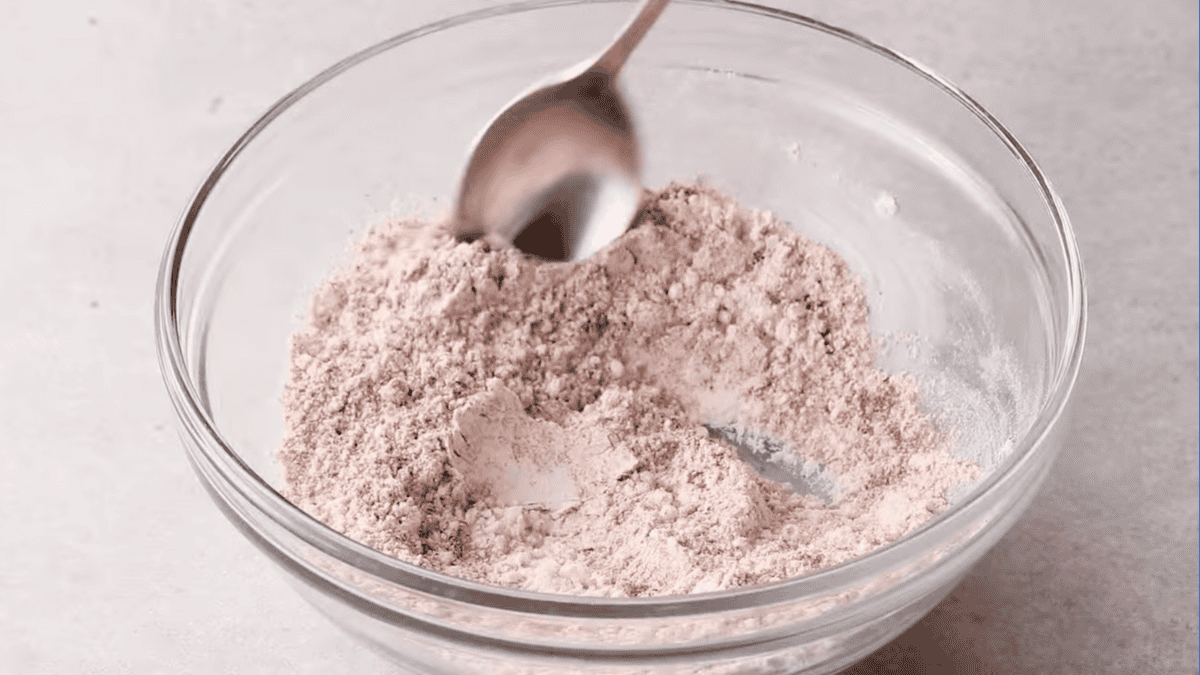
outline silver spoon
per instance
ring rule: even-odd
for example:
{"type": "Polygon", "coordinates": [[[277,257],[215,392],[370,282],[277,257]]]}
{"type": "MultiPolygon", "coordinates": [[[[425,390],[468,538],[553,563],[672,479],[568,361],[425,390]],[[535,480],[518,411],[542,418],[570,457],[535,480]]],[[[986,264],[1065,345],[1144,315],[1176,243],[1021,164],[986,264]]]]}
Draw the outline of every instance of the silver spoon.
{"type": "Polygon", "coordinates": [[[462,180],[455,213],[454,234],[463,241],[483,238],[496,247],[511,244],[526,252],[548,260],[575,261],[590,256],[625,231],[636,213],[641,191],[639,153],[627,109],[614,83],[621,68],[670,0],[647,0],[626,28],[594,62],[578,65],[562,81],[533,89],[501,112],[481,135],[471,155],[462,180]]]}

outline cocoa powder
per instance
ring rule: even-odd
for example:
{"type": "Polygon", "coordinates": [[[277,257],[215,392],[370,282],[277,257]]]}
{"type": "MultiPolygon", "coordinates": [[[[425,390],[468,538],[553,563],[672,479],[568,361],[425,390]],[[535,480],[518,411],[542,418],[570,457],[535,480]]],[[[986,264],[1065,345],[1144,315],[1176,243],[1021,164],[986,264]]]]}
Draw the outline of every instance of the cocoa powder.
{"type": "Polygon", "coordinates": [[[286,429],[280,453],[286,498],[334,529],[396,558],[466,579],[542,592],[614,596],[687,594],[778,581],[850,560],[905,535],[946,506],[946,490],[976,478],[979,468],[951,456],[948,439],[929,422],[911,380],[877,370],[862,284],[837,254],[802,237],[767,213],[745,210],[710,186],[689,182],[648,195],[634,228],[586,262],[546,264],[512,250],[456,243],[440,228],[409,219],[368,232],[347,268],[332,275],[313,298],[311,327],[294,336],[284,401],[286,429]]]}

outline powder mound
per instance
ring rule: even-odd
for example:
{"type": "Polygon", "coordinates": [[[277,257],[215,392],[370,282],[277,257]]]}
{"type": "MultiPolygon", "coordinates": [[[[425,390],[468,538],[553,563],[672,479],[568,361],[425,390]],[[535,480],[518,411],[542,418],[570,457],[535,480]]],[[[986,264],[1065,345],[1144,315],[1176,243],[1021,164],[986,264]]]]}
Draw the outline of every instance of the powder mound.
{"type": "Polygon", "coordinates": [[[782,580],[855,558],[910,532],[944,507],[946,490],[976,477],[978,469],[949,455],[948,442],[921,412],[914,382],[876,370],[862,284],[839,256],[794,232],[767,213],[744,209],[709,185],[675,183],[647,198],[632,230],[584,263],[540,263],[513,250],[455,243],[442,228],[411,220],[369,231],[348,267],[332,276],[313,297],[311,327],[293,337],[285,398],[285,438],[280,450],[285,497],[337,531],[399,559],[471,580],[544,592],[612,596],[687,594],[782,580]],[[798,475],[822,474],[835,486],[829,495],[764,479],[744,459],[768,462],[798,475]],[[729,443],[722,429],[769,440],[770,453],[729,443]]]}

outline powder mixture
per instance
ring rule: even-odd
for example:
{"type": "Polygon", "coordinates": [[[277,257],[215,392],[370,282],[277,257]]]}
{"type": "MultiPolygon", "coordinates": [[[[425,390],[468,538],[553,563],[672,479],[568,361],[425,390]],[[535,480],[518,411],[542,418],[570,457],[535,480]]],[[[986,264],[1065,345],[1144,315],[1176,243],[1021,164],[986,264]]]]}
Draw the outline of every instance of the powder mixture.
{"type": "Polygon", "coordinates": [[[310,328],[293,337],[290,374],[284,397],[287,430],[280,452],[286,497],[330,527],[396,558],[474,581],[553,593],[613,596],[651,596],[695,593],[782,580],[856,558],[911,531],[944,507],[947,489],[975,478],[979,469],[950,455],[948,440],[921,411],[914,382],[876,370],[862,284],[839,256],[797,234],[767,213],[745,210],[710,186],[691,183],[648,194],[636,226],[600,253],[581,263],[545,263],[508,250],[454,242],[445,230],[416,221],[397,222],[368,232],[349,267],[333,275],[314,296],[310,328]],[[753,457],[812,481],[809,493],[762,477],[743,459],[753,457]]]}

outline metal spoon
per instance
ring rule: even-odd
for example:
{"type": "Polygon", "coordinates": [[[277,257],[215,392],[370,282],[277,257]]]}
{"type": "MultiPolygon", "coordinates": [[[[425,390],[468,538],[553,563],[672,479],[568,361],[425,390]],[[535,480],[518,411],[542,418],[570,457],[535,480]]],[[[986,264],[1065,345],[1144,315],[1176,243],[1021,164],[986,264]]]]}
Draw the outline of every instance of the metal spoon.
{"type": "Polygon", "coordinates": [[[670,0],[647,0],[626,28],[596,60],[573,68],[563,81],[535,88],[502,111],[482,134],[468,162],[458,195],[454,227],[457,238],[466,241],[483,238],[496,247],[511,244],[526,252],[548,260],[584,260],[625,231],[635,215],[641,193],[640,158],[628,112],[614,82],[621,68],[670,0]]]}

